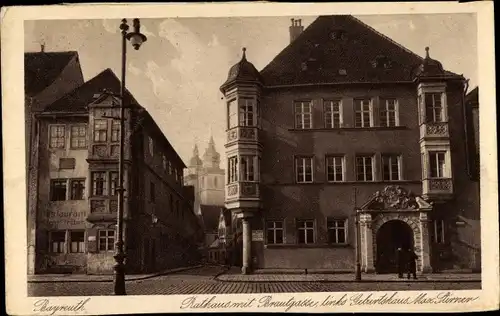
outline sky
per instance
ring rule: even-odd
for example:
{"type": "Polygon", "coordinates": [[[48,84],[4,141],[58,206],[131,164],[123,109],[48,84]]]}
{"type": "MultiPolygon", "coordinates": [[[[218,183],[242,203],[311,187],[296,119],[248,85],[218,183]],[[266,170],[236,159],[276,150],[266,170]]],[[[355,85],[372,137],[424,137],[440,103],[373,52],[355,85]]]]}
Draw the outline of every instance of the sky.
{"type": "MultiPolygon", "coordinates": [[[[195,144],[199,146],[200,156],[205,152],[210,136],[214,138],[217,150],[224,158],[225,124],[225,104],[219,88],[226,78],[230,67],[241,59],[241,47],[247,47],[246,57],[260,71],[289,43],[290,18],[300,18],[306,28],[316,17],[309,16],[276,17],[253,17],[141,19],[141,32],[149,38],[137,52],[128,44],[126,85],[141,105],[148,110],[185,163],[189,162],[195,144]]],[[[376,30],[419,55],[424,57],[426,45],[430,47],[430,56],[441,61],[445,69],[463,75],[470,80],[470,90],[478,85],[477,26],[475,14],[461,14],[366,15],[356,17],[376,30]]],[[[119,31],[120,20],[38,20],[25,21],[25,52],[40,51],[40,44],[45,43],[45,51],[78,51],[85,81],[89,80],[105,69],[110,67],[120,78],[121,70],[121,37],[119,31]]],[[[225,165],[222,159],[221,166],[225,165]]]]}

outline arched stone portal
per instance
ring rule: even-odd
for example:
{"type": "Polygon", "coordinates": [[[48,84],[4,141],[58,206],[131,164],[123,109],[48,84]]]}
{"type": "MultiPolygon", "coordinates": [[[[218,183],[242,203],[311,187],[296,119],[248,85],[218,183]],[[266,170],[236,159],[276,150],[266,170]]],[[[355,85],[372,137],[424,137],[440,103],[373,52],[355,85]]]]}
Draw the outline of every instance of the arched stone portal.
{"type": "Polygon", "coordinates": [[[376,232],[375,245],[376,248],[375,267],[377,273],[397,273],[397,248],[406,249],[414,249],[415,242],[414,237],[414,228],[410,227],[407,223],[401,220],[389,220],[383,224],[376,232]]]}
{"type": "Polygon", "coordinates": [[[421,198],[415,196],[398,186],[388,186],[381,192],[376,192],[372,198],[357,211],[359,217],[361,265],[364,272],[372,272],[387,273],[395,271],[394,262],[395,258],[394,253],[398,246],[408,246],[413,249],[419,258],[417,262],[417,272],[431,272],[429,252],[430,248],[428,226],[428,213],[432,210],[432,206],[421,198]]]}

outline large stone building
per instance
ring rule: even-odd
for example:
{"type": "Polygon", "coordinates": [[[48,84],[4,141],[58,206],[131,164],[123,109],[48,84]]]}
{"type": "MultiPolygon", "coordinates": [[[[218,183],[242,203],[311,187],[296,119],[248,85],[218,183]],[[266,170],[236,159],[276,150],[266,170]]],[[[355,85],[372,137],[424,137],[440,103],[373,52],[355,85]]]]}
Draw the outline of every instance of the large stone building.
{"type": "Polygon", "coordinates": [[[416,55],[352,16],[320,16],[304,30],[300,20],[293,20],[290,29],[290,43],[260,73],[247,58],[244,48],[241,60],[230,69],[227,80],[221,87],[227,103],[227,171],[225,205],[242,220],[242,273],[249,273],[255,268],[311,268],[353,272],[355,261],[355,244],[359,245],[362,272],[390,272],[395,270],[395,252],[398,247],[413,248],[419,257],[417,267],[420,272],[434,272],[452,269],[467,270],[480,268],[479,196],[477,178],[472,176],[467,162],[471,157],[467,153],[464,100],[467,82],[464,77],[445,70],[440,62],[432,58],[427,47],[425,59],[416,55]]]}
{"type": "MultiPolygon", "coordinates": [[[[29,216],[33,238],[28,241],[33,250],[29,258],[32,273],[68,272],[96,274],[113,272],[115,243],[116,239],[117,200],[119,140],[119,100],[120,82],[112,70],[108,69],[49,104],[35,116],[32,152],[31,184],[29,188],[30,211],[29,216]]],[[[142,273],[188,265],[199,260],[198,245],[203,238],[198,219],[194,212],[194,188],[183,184],[183,162],[151,116],[127,90],[124,100],[130,106],[125,110],[124,189],[124,248],[126,255],[126,273],[142,273]]]]}

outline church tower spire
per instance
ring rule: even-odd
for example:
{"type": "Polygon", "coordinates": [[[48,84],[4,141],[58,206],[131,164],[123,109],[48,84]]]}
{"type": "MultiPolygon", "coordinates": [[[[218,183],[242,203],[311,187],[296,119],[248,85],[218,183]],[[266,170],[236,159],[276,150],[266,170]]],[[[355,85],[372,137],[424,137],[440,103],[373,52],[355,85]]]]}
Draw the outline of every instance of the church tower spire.
{"type": "Polygon", "coordinates": [[[217,168],[217,170],[220,166],[220,155],[217,151],[215,147],[215,143],[212,135],[210,138],[207,149],[206,150],[203,157],[203,163],[204,167],[213,168],[217,168]]]}
{"type": "Polygon", "coordinates": [[[199,156],[199,153],[197,144],[195,144],[193,150],[193,154],[190,160],[190,162],[188,167],[191,168],[197,168],[202,166],[202,162],[199,156]]]}

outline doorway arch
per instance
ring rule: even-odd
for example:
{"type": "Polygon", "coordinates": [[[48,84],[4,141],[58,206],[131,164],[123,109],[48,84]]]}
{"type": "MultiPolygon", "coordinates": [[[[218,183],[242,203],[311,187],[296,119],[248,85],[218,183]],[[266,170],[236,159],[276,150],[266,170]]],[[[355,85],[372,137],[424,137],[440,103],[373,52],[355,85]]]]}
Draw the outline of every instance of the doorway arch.
{"type": "Polygon", "coordinates": [[[400,247],[404,249],[415,249],[415,238],[413,229],[409,224],[401,220],[395,219],[387,221],[380,226],[376,233],[376,261],[375,268],[377,273],[397,273],[397,249],[400,247]]]}

